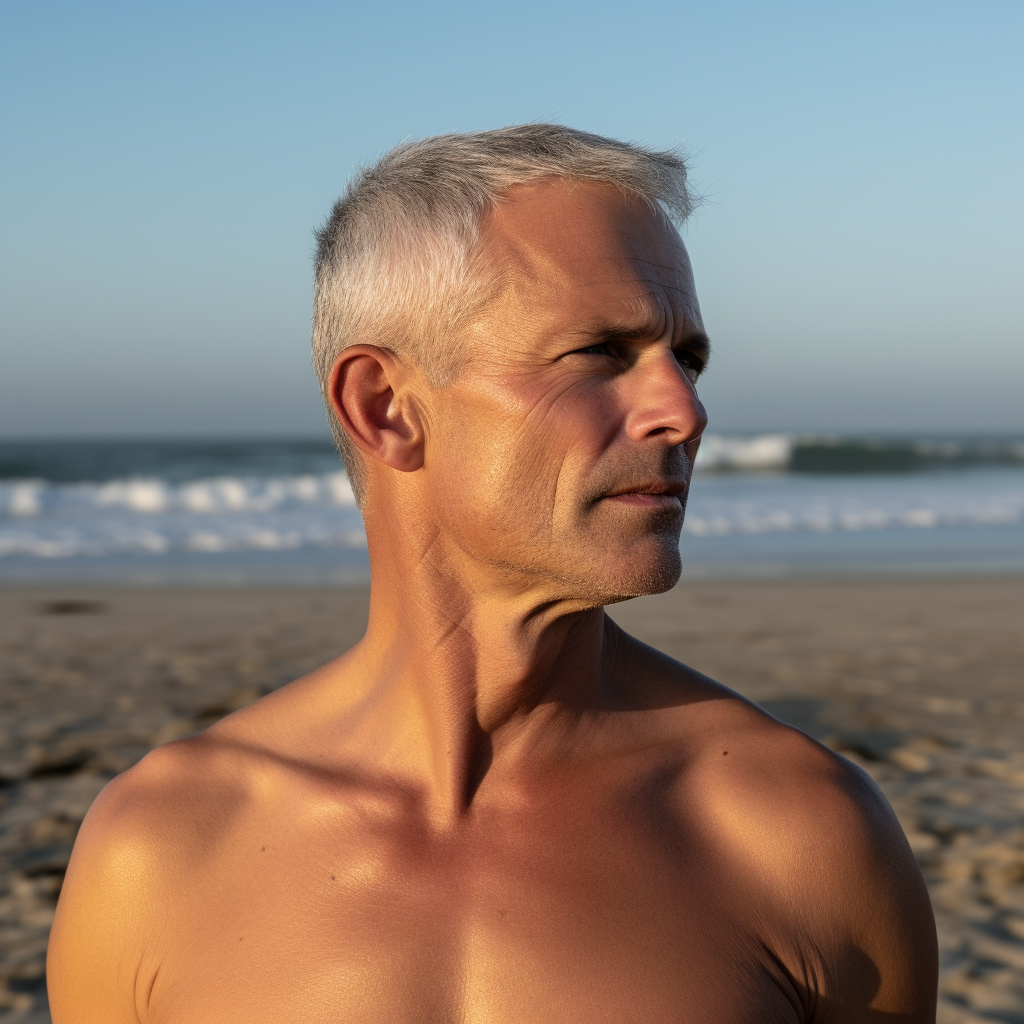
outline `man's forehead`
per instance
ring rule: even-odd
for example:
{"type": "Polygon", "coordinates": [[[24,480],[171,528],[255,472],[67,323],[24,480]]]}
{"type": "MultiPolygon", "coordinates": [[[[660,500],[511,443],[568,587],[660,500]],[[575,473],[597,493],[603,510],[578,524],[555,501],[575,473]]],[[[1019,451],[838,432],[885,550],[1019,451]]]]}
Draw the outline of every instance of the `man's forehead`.
{"type": "Polygon", "coordinates": [[[694,302],[692,276],[686,250],[670,221],[662,212],[608,184],[556,179],[507,190],[505,201],[496,208],[484,225],[484,238],[492,256],[514,274],[516,290],[537,296],[563,290],[601,295],[608,301],[642,305],[645,293],[653,299],[657,295],[688,306],[694,302]]]}
{"type": "Polygon", "coordinates": [[[597,258],[637,258],[673,270],[681,264],[688,266],[688,259],[682,242],[667,216],[660,210],[610,184],[566,179],[547,179],[541,182],[513,187],[505,192],[502,202],[491,211],[484,224],[484,234],[489,244],[512,248],[541,259],[578,263],[597,258]]]}

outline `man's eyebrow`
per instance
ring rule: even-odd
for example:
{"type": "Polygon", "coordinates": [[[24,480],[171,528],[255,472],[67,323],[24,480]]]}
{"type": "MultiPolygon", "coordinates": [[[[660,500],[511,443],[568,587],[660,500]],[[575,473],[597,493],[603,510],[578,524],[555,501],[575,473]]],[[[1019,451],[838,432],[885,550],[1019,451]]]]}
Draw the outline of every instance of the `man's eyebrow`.
{"type": "Polygon", "coordinates": [[[603,342],[622,342],[639,341],[662,336],[665,332],[667,324],[665,318],[652,312],[651,314],[635,319],[631,318],[627,321],[617,322],[601,319],[581,326],[573,332],[603,342]]]}
{"type": "MultiPolygon", "coordinates": [[[[591,325],[578,332],[601,342],[613,343],[626,343],[658,337],[664,333],[665,328],[664,321],[652,319],[628,324],[599,323],[591,325]]],[[[711,342],[707,334],[702,331],[687,332],[677,341],[673,343],[673,348],[685,347],[706,357],[711,352],[711,342]]]]}
{"type": "Polygon", "coordinates": [[[706,359],[710,356],[712,346],[710,339],[707,334],[702,331],[698,331],[683,337],[679,343],[679,346],[684,346],[689,349],[696,352],[706,359]]]}

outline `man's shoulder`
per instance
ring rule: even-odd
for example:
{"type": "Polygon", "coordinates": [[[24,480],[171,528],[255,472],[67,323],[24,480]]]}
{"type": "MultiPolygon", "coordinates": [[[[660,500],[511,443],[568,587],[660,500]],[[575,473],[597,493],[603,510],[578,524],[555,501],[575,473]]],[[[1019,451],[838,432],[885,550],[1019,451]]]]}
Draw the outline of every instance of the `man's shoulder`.
{"type": "Polygon", "coordinates": [[[739,695],[722,696],[690,763],[686,785],[701,802],[705,818],[723,840],[741,850],[746,861],[762,859],[773,865],[784,860],[787,871],[817,868],[824,853],[832,865],[896,848],[902,853],[907,843],[887,801],[871,778],[857,766],[803,732],[781,722],[739,695]]]}
{"type": "Polygon", "coordinates": [[[730,884],[768,929],[762,940],[796,969],[811,948],[825,958],[838,979],[845,975],[866,985],[865,963],[894,1006],[926,1005],[935,969],[935,935],[929,900],[919,869],[895,815],[877,785],[862,769],[802,732],[783,723],[728,688],[676,663],[661,667],[690,699],[666,711],[676,730],[670,742],[680,766],[672,791],[672,812],[681,827],[696,833],[730,884]]]}
{"type": "Polygon", "coordinates": [[[923,879],[892,809],[872,779],[861,769],[807,735],[779,721],[741,695],[650,648],[638,650],[632,669],[644,677],[644,711],[654,713],[658,739],[655,769],[659,788],[670,778],[665,806],[677,829],[712,867],[718,890],[726,904],[743,907],[740,917],[752,926],[758,943],[797,980],[799,991],[818,993],[820,1006],[834,1008],[836,1021],[861,1020],[868,1005],[906,1015],[898,1019],[924,1020],[932,1013],[937,954],[933,919],[923,879]]]}
{"type": "Polygon", "coordinates": [[[903,833],[885,797],[866,772],[808,735],[780,721],[735,691],[662,654],[643,652],[645,674],[658,678],[650,689],[663,743],[682,767],[675,778],[673,804],[690,823],[695,820],[726,857],[735,857],[747,872],[758,872],[798,887],[808,880],[833,887],[854,885],[884,864],[887,871],[920,876],[903,833]]]}
{"type": "Polygon", "coordinates": [[[54,1021],[106,1021],[135,1020],[136,999],[146,1000],[146,978],[153,979],[153,964],[144,970],[144,952],[151,949],[160,924],[178,907],[184,886],[212,849],[217,848],[246,796],[246,782],[229,770],[222,755],[202,735],[156,748],[135,766],[110,782],[95,800],[79,831],[61,895],[48,949],[48,984],[54,1021]]]}
{"type": "Polygon", "coordinates": [[[155,875],[171,873],[209,844],[229,826],[239,807],[245,803],[252,785],[222,745],[202,734],[155,748],[136,765],[107,784],[92,805],[76,841],[74,860],[89,862],[89,876],[97,880],[112,872],[121,879],[132,876],[140,881],[155,875]],[[127,876],[123,868],[128,863],[132,869],[127,876]]]}
{"type": "Polygon", "coordinates": [[[699,806],[703,819],[722,841],[743,851],[745,860],[756,850],[773,858],[785,857],[790,868],[815,861],[827,846],[847,860],[879,851],[909,853],[903,834],[887,801],[871,778],[860,768],[805,733],[782,722],[733,690],[677,663],[676,674],[690,698],[666,712],[677,727],[673,740],[685,757],[686,770],[679,775],[679,795],[689,809],[699,806]]]}
{"type": "Polygon", "coordinates": [[[159,746],[104,787],[85,819],[74,853],[78,859],[117,856],[119,850],[128,852],[142,864],[157,859],[163,875],[180,868],[193,869],[197,858],[212,856],[240,829],[244,831],[284,801],[301,797],[303,788],[320,786],[323,767],[317,755],[316,708],[310,708],[309,683],[318,673],[312,673],[226,717],[199,734],[159,746]]]}

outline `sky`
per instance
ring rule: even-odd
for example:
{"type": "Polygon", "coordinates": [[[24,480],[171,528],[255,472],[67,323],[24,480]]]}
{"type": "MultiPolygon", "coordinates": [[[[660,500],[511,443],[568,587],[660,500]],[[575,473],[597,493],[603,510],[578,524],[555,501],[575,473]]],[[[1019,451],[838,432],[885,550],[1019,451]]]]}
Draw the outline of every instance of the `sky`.
{"type": "Polygon", "coordinates": [[[715,353],[701,392],[716,432],[791,430],[848,433],[1024,432],[1022,123],[1024,6],[1017,2],[701,3],[675,2],[365,3],[58,3],[7,0],[0,9],[0,438],[318,435],[326,430],[308,352],[313,235],[353,171],[404,139],[534,121],[554,121],[660,148],[681,145],[692,157],[692,179],[707,201],[684,231],[715,353]]]}

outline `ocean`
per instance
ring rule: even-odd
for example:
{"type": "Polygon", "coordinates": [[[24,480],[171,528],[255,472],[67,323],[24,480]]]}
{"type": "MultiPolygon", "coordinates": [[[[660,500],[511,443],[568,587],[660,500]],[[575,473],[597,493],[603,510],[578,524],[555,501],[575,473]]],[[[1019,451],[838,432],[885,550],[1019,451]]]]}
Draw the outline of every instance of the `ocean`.
{"type": "MultiPolygon", "coordinates": [[[[369,576],[365,537],[349,483],[328,440],[277,440],[0,442],[0,584],[122,584],[153,585],[338,584],[364,582],[369,576]]],[[[1024,441],[1012,438],[862,438],[766,434],[749,436],[707,435],[700,451],[681,542],[685,575],[691,578],[832,574],[983,573],[1024,571],[1024,441]]]]}

